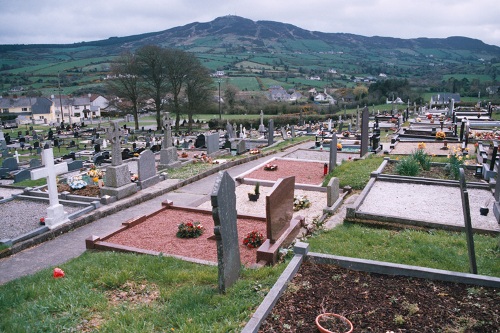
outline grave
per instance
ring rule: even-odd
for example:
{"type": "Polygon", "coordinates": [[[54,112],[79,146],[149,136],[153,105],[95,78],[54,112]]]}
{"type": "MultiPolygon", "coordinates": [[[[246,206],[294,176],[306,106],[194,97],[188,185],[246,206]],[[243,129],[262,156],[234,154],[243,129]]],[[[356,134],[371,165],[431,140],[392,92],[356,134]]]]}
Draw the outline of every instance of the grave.
{"type": "Polygon", "coordinates": [[[236,204],[235,183],[226,170],[218,176],[215,182],[211,197],[212,211],[215,226],[214,231],[217,244],[218,272],[218,282],[219,292],[225,293],[226,289],[236,282],[239,277],[241,266],[238,237],[236,204]]]}
{"type": "Polygon", "coordinates": [[[219,135],[218,133],[214,133],[206,136],[206,141],[207,153],[209,156],[219,151],[219,135]]]}
{"type": "Polygon", "coordinates": [[[201,149],[199,148],[206,148],[206,139],[204,134],[199,134],[196,138],[196,139],[194,144],[195,148],[201,149]]]}
{"type": "Polygon", "coordinates": [[[270,119],[268,125],[268,146],[271,146],[274,142],[274,123],[273,119],[270,119]]]}
{"type": "Polygon", "coordinates": [[[118,200],[131,195],[137,192],[137,185],[131,182],[129,169],[127,164],[122,164],[120,136],[121,132],[118,121],[111,121],[110,123],[111,127],[108,129],[107,136],[112,145],[112,160],[111,158],[112,165],[106,168],[105,186],[100,189],[101,196],[109,195],[110,196],[115,196],[117,200],[118,200]]]}
{"type": "Polygon", "coordinates": [[[160,177],[156,173],[155,157],[154,153],[150,150],[145,150],[139,154],[138,163],[138,184],[141,189],[144,189],[153,185],[160,181],[160,177]]]}
{"type": "Polygon", "coordinates": [[[273,265],[277,263],[279,251],[280,248],[285,248],[290,245],[297,236],[304,221],[301,216],[293,217],[293,207],[295,183],[295,176],[284,178],[280,178],[273,187],[270,195],[266,196],[266,218],[267,240],[257,249],[257,262],[261,264],[269,264],[273,265]]]}
{"type": "Polygon", "coordinates": [[[159,169],[172,168],[176,168],[181,166],[181,162],[178,159],[177,148],[173,145],[171,125],[171,119],[169,113],[170,112],[166,112],[163,120],[164,136],[162,144],[162,148],[160,151],[160,162],[158,166],[159,169]]]}
{"type": "Polygon", "coordinates": [[[45,225],[52,229],[56,228],[56,227],[69,221],[67,212],[64,211],[64,207],[59,203],[56,176],[68,172],[67,163],[54,164],[53,150],[51,148],[43,150],[42,159],[44,163],[44,167],[30,171],[31,175],[31,179],[35,180],[42,178],[46,178],[50,205],[47,209],[47,216],[45,220],[45,225]]]}

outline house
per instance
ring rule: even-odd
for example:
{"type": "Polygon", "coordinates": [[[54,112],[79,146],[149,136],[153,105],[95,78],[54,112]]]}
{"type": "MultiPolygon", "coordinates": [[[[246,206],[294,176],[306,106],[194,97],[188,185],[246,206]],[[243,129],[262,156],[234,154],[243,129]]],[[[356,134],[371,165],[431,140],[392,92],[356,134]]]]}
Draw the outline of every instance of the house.
{"type": "Polygon", "coordinates": [[[107,107],[110,103],[104,97],[96,95],[96,97],[90,94],[82,97],[70,97],[66,96],[56,97],[52,94],[51,99],[55,105],[55,111],[58,118],[60,117],[60,121],[63,121],[72,123],[94,118],[101,116],[101,105],[107,107]],[[61,117],[61,110],[63,113],[61,117]]]}
{"type": "Polygon", "coordinates": [[[429,102],[430,107],[435,106],[441,106],[448,105],[451,100],[453,99],[455,104],[456,103],[460,103],[460,94],[452,93],[442,93],[435,95],[431,96],[430,103],[429,102]]]}
{"type": "Polygon", "coordinates": [[[399,97],[398,97],[394,100],[388,100],[386,97],[386,104],[404,104],[404,101],[399,97]]]}
{"type": "Polygon", "coordinates": [[[318,76],[317,75],[309,77],[309,80],[314,80],[319,81],[322,79],[318,76]]]}
{"type": "Polygon", "coordinates": [[[56,120],[56,116],[53,102],[49,99],[42,97],[26,97],[4,98],[0,97],[0,114],[5,115],[7,114],[12,115],[16,115],[16,124],[25,124],[32,123],[32,119],[37,123],[48,123],[56,120]]]}
{"type": "Polygon", "coordinates": [[[326,89],[326,87],[323,93],[317,93],[314,97],[314,101],[317,102],[326,102],[329,104],[335,104],[336,102],[336,101],[331,95],[327,94],[326,89]]]}
{"type": "Polygon", "coordinates": [[[302,96],[303,95],[298,92],[293,91],[290,93],[286,91],[283,87],[279,86],[270,86],[268,94],[268,98],[273,101],[284,101],[291,102],[296,101],[302,97],[302,96]]]}
{"type": "Polygon", "coordinates": [[[490,95],[492,95],[500,93],[500,86],[489,86],[487,87],[486,88],[486,92],[490,95]]]}

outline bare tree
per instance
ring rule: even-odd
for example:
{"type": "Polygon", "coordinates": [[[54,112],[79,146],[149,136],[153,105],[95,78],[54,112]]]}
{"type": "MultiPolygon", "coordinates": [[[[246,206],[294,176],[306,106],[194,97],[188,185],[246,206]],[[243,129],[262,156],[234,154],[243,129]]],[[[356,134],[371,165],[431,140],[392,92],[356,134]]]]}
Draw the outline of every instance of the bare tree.
{"type": "Polygon", "coordinates": [[[128,99],[132,105],[132,113],[134,117],[134,125],[136,130],[139,129],[138,112],[138,107],[141,97],[141,86],[140,67],[136,56],[130,52],[126,52],[119,57],[111,66],[112,77],[105,82],[112,93],[122,98],[128,99]]]}
{"type": "Polygon", "coordinates": [[[186,79],[186,88],[185,90],[187,98],[188,129],[187,130],[192,131],[193,118],[193,114],[201,111],[203,107],[207,105],[209,102],[213,93],[213,82],[209,74],[209,70],[203,66],[196,58],[186,79]]]}
{"type": "Polygon", "coordinates": [[[167,72],[167,68],[166,63],[167,59],[166,50],[154,45],[147,45],[140,48],[137,52],[137,56],[142,66],[142,76],[145,82],[144,89],[145,87],[145,92],[153,101],[155,107],[157,127],[161,128],[162,124],[161,113],[163,109],[164,99],[170,88],[167,72]]]}

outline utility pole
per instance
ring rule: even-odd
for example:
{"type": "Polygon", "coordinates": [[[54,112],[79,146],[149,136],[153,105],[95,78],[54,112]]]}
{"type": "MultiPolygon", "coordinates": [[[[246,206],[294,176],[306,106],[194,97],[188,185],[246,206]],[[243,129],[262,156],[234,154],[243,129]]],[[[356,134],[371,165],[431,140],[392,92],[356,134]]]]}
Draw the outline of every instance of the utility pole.
{"type": "Polygon", "coordinates": [[[59,98],[60,103],[61,119],[64,124],[64,117],[62,103],[61,93],[60,78],[60,74],[58,71],[58,82],[59,98]]]}

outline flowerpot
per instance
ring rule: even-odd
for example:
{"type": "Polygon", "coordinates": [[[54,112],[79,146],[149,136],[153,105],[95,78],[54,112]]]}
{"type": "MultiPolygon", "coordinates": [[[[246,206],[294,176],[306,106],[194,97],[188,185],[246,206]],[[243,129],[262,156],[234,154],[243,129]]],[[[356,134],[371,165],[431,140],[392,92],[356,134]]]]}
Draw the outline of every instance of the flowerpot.
{"type": "Polygon", "coordinates": [[[349,333],[353,332],[353,326],[351,322],[346,318],[340,315],[332,313],[324,313],[317,316],[315,321],[317,327],[320,332],[325,333],[331,333],[335,332],[342,333],[349,333]]]}
{"type": "Polygon", "coordinates": [[[260,194],[248,193],[248,197],[250,201],[257,201],[259,198],[260,194]]]}
{"type": "Polygon", "coordinates": [[[487,216],[489,212],[489,208],[485,207],[480,207],[480,215],[487,216]]]}

